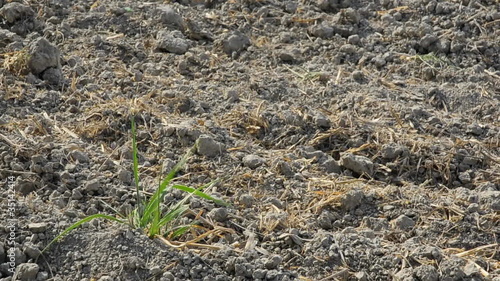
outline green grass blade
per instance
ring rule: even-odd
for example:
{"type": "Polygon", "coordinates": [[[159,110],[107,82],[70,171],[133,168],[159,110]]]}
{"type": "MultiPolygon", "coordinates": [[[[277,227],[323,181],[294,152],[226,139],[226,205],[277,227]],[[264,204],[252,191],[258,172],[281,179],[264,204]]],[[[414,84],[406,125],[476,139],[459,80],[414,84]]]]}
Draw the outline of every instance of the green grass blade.
{"type": "Polygon", "coordinates": [[[171,222],[179,217],[190,208],[186,205],[181,205],[171,209],[167,214],[162,217],[158,224],[158,229],[171,222]]]}
{"type": "MultiPolygon", "coordinates": [[[[189,198],[191,198],[196,192],[200,192],[200,190],[209,186],[214,183],[211,183],[206,185],[202,186],[197,189],[193,189],[185,186],[177,185],[181,187],[182,187],[187,190],[187,189],[191,189],[191,190],[188,195],[178,202],[172,207],[169,208],[169,212],[161,218],[161,219],[154,227],[157,232],[151,232],[150,230],[150,237],[151,237],[159,233],[159,230],[165,225],[176,219],[189,209],[189,206],[185,204],[189,198]]],[[[179,189],[182,190],[184,189],[179,189]]]]}
{"type": "Polygon", "coordinates": [[[143,202],[141,200],[140,192],[139,179],[138,158],[138,153],[136,137],[136,128],[135,119],[133,115],[131,118],[132,141],[133,165],[133,172],[134,180],[136,188],[136,194],[137,206],[139,207],[139,211],[141,212],[143,207],[142,206],[143,202]]]}
{"type": "Polygon", "coordinates": [[[160,212],[156,213],[155,215],[155,219],[150,228],[150,237],[153,237],[155,235],[159,234],[160,229],[165,225],[171,222],[176,219],[180,216],[187,210],[189,209],[189,206],[185,204],[187,201],[192,195],[192,193],[190,193],[172,207],[169,207],[169,211],[166,215],[162,215],[161,219],[156,220],[156,215],[160,215],[160,212]]]}
{"type": "MultiPolygon", "coordinates": [[[[197,196],[214,202],[220,205],[225,206],[230,206],[230,204],[224,201],[211,196],[201,191],[201,190],[205,188],[201,188],[197,189],[183,185],[173,185],[172,188],[178,189],[186,192],[191,193],[197,196]]],[[[214,184],[212,183],[211,183],[207,185],[209,186],[214,184]]],[[[206,184],[204,187],[207,186],[206,184]]]]}
{"type": "Polygon", "coordinates": [[[145,227],[154,220],[155,217],[158,212],[159,214],[159,205],[162,193],[166,192],[166,188],[160,192],[160,188],[158,188],[155,192],[154,194],[147,203],[144,209],[144,211],[141,215],[140,223],[140,227],[144,228],[145,227]]]}
{"type": "Polygon", "coordinates": [[[189,230],[195,223],[193,223],[189,225],[184,225],[176,227],[171,229],[169,236],[168,234],[169,239],[174,239],[180,236],[181,236],[189,230]]]}
{"type": "Polygon", "coordinates": [[[101,214],[95,214],[84,218],[80,220],[64,230],[64,231],[51,241],[42,251],[42,253],[50,247],[51,245],[59,240],[67,234],[84,223],[100,218],[107,219],[113,221],[119,222],[120,223],[124,223],[123,221],[112,216],[101,214]]]}
{"type": "Polygon", "coordinates": [[[158,188],[150,199],[146,206],[142,215],[140,226],[144,227],[156,217],[155,213],[160,213],[159,206],[160,202],[163,195],[166,191],[171,181],[175,176],[178,171],[183,168],[191,155],[194,151],[195,147],[192,147],[180,160],[172,169],[162,181],[158,188]]]}
{"type": "Polygon", "coordinates": [[[129,213],[127,218],[128,220],[129,225],[130,225],[135,228],[141,228],[140,225],[140,221],[141,217],[137,209],[138,208],[134,209],[129,213]]]}
{"type": "Polygon", "coordinates": [[[160,185],[160,188],[167,186],[168,184],[183,167],[184,167],[188,160],[190,156],[194,153],[195,149],[194,145],[193,147],[189,149],[179,161],[166,176],[160,185]]]}
{"type": "Polygon", "coordinates": [[[115,214],[122,218],[126,218],[127,216],[121,213],[116,209],[114,208],[109,204],[102,200],[99,200],[99,202],[100,202],[105,206],[112,210],[115,214]]]}

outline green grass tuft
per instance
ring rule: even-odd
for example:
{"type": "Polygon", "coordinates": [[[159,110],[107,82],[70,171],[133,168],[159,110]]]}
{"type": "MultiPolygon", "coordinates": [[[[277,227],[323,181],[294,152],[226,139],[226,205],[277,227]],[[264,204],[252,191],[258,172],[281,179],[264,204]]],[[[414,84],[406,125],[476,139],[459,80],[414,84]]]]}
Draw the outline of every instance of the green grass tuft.
{"type": "Polygon", "coordinates": [[[42,251],[42,253],[59,240],[76,228],[85,223],[100,218],[124,224],[127,224],[134,228],[143,229],[151,239],[159,235],[166,237],[175,238],[180,236],[186,232],[194,224],[186,225],[178,225],[177,221],[189,208],[187,200],[193,196],[197,196],[223,206],[229,206],[229,204],[219,199],[213,197],[201,191],[216,184],[219,180],[213,181],[198,188],[193,188],[188,186],[176,184],[170,184],[176,175],[185,165],[190,157],[195,151],[195,147],[190,148],[187,152],[165,177],[161,182],[153,195],[147,200],[142,198],[141,194],[143,190],[141,189],[140,182],[138,159],[137,153],[136,126],[133,116],[131,120],[133,158],[133,172],[136,191],[137,206],[128,214],[124,215],[111,208],[115,212],[115,216],[101,214],[97,214],[85,217],[67,228],[50,242],[42,251]],[[184,191],[186,195],[183,199],[167,208],[163,213],[161,203],[166,193],[173,188],[184,191]]]}

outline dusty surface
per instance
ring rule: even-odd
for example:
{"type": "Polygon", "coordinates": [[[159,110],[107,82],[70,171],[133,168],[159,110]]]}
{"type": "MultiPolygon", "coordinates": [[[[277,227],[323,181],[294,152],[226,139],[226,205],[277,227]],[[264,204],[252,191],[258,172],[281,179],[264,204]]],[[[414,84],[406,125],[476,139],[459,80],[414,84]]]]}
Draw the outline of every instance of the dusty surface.
{"type": "MultiPolygon", "coordinates": [[[[500,280],[499,248],[500,222],[500,114],[500,17],[498,0],[298,1],[254,0],[153,2],[131,1],[2,1],[0,5],[0,84],[0,158],[1,200],[0,280],[10,280],[15,268],[18,280],[476,280],[500,280]],[[67,226],[90,214],[130,210],[135,204],[131,170],[130,116],[137,115],[141,177],[151,193],[163,171],[169,168],[200,138],[201,145],[177,180],[196,187],[218,177],[225,179],[209,192],[233,204],[228,209],[196,198],[190,201],[192,212],[183,219],[186,223],[201,213],[201,225],[179,242],[191,240],[207,231],[213,232],[197,242],[214,248],[175,249],[128,227],[100,220],[82,226],[37,259],[40,250],[67,226]]],[[[165,204],[178,201],[184,194],[175,191],[165,197],[165,204]]]]}

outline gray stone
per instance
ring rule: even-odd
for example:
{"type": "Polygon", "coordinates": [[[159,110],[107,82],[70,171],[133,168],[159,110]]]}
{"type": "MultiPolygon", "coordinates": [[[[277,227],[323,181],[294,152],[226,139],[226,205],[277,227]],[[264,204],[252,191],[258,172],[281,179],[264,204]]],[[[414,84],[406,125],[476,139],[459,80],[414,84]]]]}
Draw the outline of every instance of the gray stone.
{"type": "Polygon", "coordinates": [[[259,167],[266,162],[265,161],[262,157],[256,155],[250,154],[252,155],[247,155],[244,157],[243,157],[242,161],[245,166],[251,169],[255,169],[259,167]]]}
{"type": "Polygon", "coordinates": [[[16,2],[12,2],[7,4],[0,9],[0,16],[4,18],[6,22],[11,24],[16,22],[17,21],[24,20],[28,18],[32,18],[35,16],[35,12],[30,7],[20,3],[16,2]]]}
{"type": "Polygon", "coordinates": [[[123,266],[124,269],[134,270],[141,269],[145,267],[145,263],[143,259],[139,257],[135,256],[127,256],[129,257],[122,258],[121,262],[123,266]]]}
{"type": "Polygon", "coordinates": [[[292,177],[294,174],[293,170],[289,163],[281,160],[277,162],[276,167],[280,174],[284,175],[287,177],[292,177]]]}
{"type": "Polygon", "coordinates": [[[492,11],[491,16],[493,21],[498,20],[500,20],[500,11],[492,11]]]}
{"type": "Polygon", "coordinates": [[[295,58],[293,53],[286,51],[281,51],[278,56],[280,60],[287,63],[291,63],[295,61],[295,58]]]}
{"type": "Polygon", "coordinates": [[[232,102],[236,102],[240,101],[240,97],[238,91],[233,89],[232,90],[228,90],[226,93],[226,97],[228,101],[232,103],[232,102]]]}
{"type": "Polygon", "coordinates": [[[426,49],[427,49],[434,43],[438,40],[438,37],[436,35],[432,34],[426,34],[420,41],[420,46],[421,46],[426,49]]]}
{"type": "Polygon", "coordinates": [[[157,48],[158,50],[176,54],[184,54],[189,50],[189,45],[188,40],[176,36],[177,34],[173,32],[167,30],[163,30],[158,32],[157,37],[157,48]]]}
{"type": "Polygon", "coordinates": [[[18,42],[22,41],[22,38],[16,34],[8,30],[2,29],[0,29],[0,48],[4,48],[5,47],[9,44],[13,42],[18,42]]]}
{"type": "Polygon", "coordinates": [[[440,264],[440,268],[441,276],[445,277],[440,279],[446,281],[457,280],[463,280],[466,276],[465,272],[461,269],[465,266],[465,260],[462,259],[458,257],[456,257],[452,255],[452,256],[447,259],[443,260],[440,264]]]}
{"type": "Polygon", "coordinates": [[[397,21],[401,21],[403,18],[403,14],[399,12],[395,12],[393,15],[394,19],[397,21]]]}
{"type": "Polygon", "coordinates": [[[358,82],[363,80],[364,78],[364,73],[362,71],[356,70],[352,72],[352,77],[355,81],[359,81],[358,82]]]}
{"type": "Polygon", "coordinates": [[[431,265],[421,265],[413,270],[414,273],[418,280],[425,281],[438,281],[439,279],[439,274],[435,267],[431,265]]]}
{"type": "Polygon", "coordinates": [[[55,68],[51,67],[43,71],[41,78],[49,84],[54,85],[59,85],[63,80],[63,76],[62,72],[60,68],[55,68]]]}
{"type": "Polygon", "coordinates": [[[410,268],[403,268],[395,274],[395,280],[402,281],[416,281],[413,277],[412,269],[410,268]]]}
{"type": "Polygon", "coordinates": [[[467,128],[466,132],[469,134],[475,135],[478,136],[482,134],[483,132],[483,128],[479,125],[475,123],[474,124],[468,125],[467,128]]]}
{"type": "Polygon", "coordinates": [[[365,271],[362,271],[358,272],[354,274],[355,278],[357,278],[358,281],[368,281],[369,279],[369,275],[365,271]]]}
{"type": "Polygon", "coordinates": [[[321,162],[325,161],[328,157],[327,156],[323,151],[317,150],[310,151],[306,150],[304,150],[303,149],[302,154],[306,159],[316,159],[317,162],[321,162]]]}
{"type": "Polygon", "coordinates": [[[175,277],[171,272],[167,271],[163,273],[162,277],[169,281],[171,281],[175,280],[175,277]]]}
{"type": "Polygon", "coordinates": [[[374,165],[372,161],[368,158],[363,156],[359,156],[348,153],[347,153],[343,155],[342,156],[340,160],[342,166],[352,171],[361,175],[361,174],[365,174],[372,175],[374,172],[374,165]]]}
{"type": "Polygon", "coordinates": [[[465,44],[462,41],[458,40],[452,40],[450,44],[450,52],[455,53],[459,52],[465,48],[465,44]]]}
{"type": "Polygon", "coordinates": [[[90,193],[95,192],[99,189],[100,185],[100,183],[98,179],[94,179],[87,181],[87,182],[84,187],[85,192],[90,193]]]}
{"type": "Polygon", "coordinates": [[[31,182],[33,181],[24,180],[20,180],[15,186],[15,190],[18,192],[22,193],[25,196],[29,194],[34,191],[35,191],[36,187],[35,183],[31,182]]]}
{"type": "Polygon", "coordinates": [[[316,114],[313,119],[315,123],[316,126],[318,127],[327,129],[330,128],[331,124],[330,120],[325,116],[322,114],[316,114]]]}
{"type": "Polygon", "coordinates": [[[75,200],[79,200],[83,198],[83,196],[80,189],[78,188],[76,188],[72,190],[72,193],[71,198],[75,200]]]}
{"type": "Polygon", "coordinates": [[[358,24],[360,22],[361,18],[361,17],[357,10],[356,10],[352,8],[348,8],[344,10],[344,14],[348,21],[349,21],[354,24],[358,24]]]}
{"type": "Polygon", "coordinates": [[[458,176],[459,180],[464,184],[467,184],[472,182],[471,172],[469,170],[459,173],[458,176]]]}
{"type": "Polygon", "coordinates": [[[286,12],[291,13],[295,13],[296,9],[297,11],[298,3],[294,2],[286,2],[284,9],[286,12]]]}
{"type": "Polygon", "coordinates": [[[379,231],[388,230],[389,228],[389,224],[386,218],[376,218],[368,217],[364,217],[362,221],[362,226],[365,227],[369,228],[375,231],[379,231]]]}
{"type": "Polygon", "coordinates": [[[372,59],[372,63],[377,67],[379,68],[385,66],[386,62],[387,63],[385,59],[381,56],[377,56],[372,59]]]}
{"type": "Polygon", "coordinates": [[[266,203],[270,203],[277,207],[277,208],[282,209],[284,208],[283,202],[277,198],[275,197],[269,197],[266,201],[266,203]]]}
{"type": "Polygon", "coordinates": [[[11,162],[10,165],[11,169],[15,171],[23,171],[24,169],[23,165],[19,163],[13,162],[11,162]]]}
{"type": "Polygon", "coordinates": [[[78,150],[74,150],[69,154],[72,160],[81,163],[88,163],[90,160],[87,154],[84,152],[78,150]]]}
{"type": "Polygon", "coordinates": [[[395,20],[393,16],[389,14],[384,14],[381,18],[382,21],[387,24],[393,23],[395,20]]]}
{"type": "Polygon", "coordinates": [[[25,281],[31,281],[36,279],[37,274],[39,270],[39,268],[38,264],[34,263],[24,263],[17,266],[16,271],[13,278],[14,280],[25,281]]]}
{"type": "Polygon", "coordinates": [[[320,9],[326,11],[330,10],[331,6],[330,8],[330,2],[334,2],[333,1],[327,0],[317,0],[317,4],[320,9]]]}
{"type": "Polygon", "coordinates": [[[342,170],[341,169],[341,168],[336,160],[332,158],[333,159],[329,159],[324,162],[323,162],[321,166],[324,168],[327,173],[335,173],[340,174],[342,170]]]}
{"type": "Polygon", "coordinates": [[[162,268],[160,266],[156,265],[152,266],[149,270],[150,275],[152,276],[156,276],[163,272],[162,268]]]}
{"type": "Polygon", "coordinates": [[[132,172],[126,169],[120,169],[118,172],[118,179],[123,183],[128,185],[128,184],[132,183],[132,172]]]}
{"type": "Polygon", "coordinates": [[[279,39],[281,43],[288,43],[292,42],[292,40],[294,36],[294,34],[289,32],[281,32],[279,35],[279,39]]]}
{"type": "Polygon", "coordinates": [[[234,52],[238,53],[243,50],[250,45],[251,45],[251,42],[249,38],[245,35],[238,31],[237,31],[227,37],[222,43],[223,50],[226,54],[230,55],[234,52]]]}
{"type": "Polygon", "coordinates": [[[236,263],[234,267],[235,267],[235,275],[238,276],[251,277],[254,270],[254,266],[250,263],[246,262],[242,263],[236,263]]]}
{"type": "Polygon", "coordinates": [[[349,44],[356,45],[360,43],[360,39],[359,35],[355,34],[354,35],[350,35],[347,40],[347,41],[349,44]]]}
{"type": "Polygon", "coordinates": [[[467,208],[467,212],[469,213],[473,213],[481,211],[480,210],[479,204],[475,203],[471,203],[467,208]]]}
{"type": "Polygon", "coordinates": [[[474,275],[479,276],[481,274],[479,270],[476,266],[475,264],[470,261],[465,265],[465,266],[463,270],[464,272],[467,276],[472,276],[474,275]]]}
{"type": "Polygon", "coordinates": [[[462,164],[467,165],[474,165],[478,164],[479,160],[476,158],[469,156],[465,156],[462,162],[462,164]]]}
{"type": "MultiPolygon", "coordinates": [[[[49,276],[48,272],[42,271],[37,273],[36,281],[43,281],[48,280],[49,276]]],[[[54,278],[53,280],[58,280],[54,278]]]]}
{"type": "Polygon", "coordinates": [[[47,223],[42,222],[40,223],[32,223],[28,224],[28,228],[31,232],[35,233],[38,233],[45,232],[47,228],[47,223]]]}
{"type": "Polygon", "coordinates": [[[240,196],[239,201],[245,208],[251,208],[255,203],[255,197],[249,194],[244,194],[240,196]]]}
{"type": "Polygon", "coordinates": [[[394,143],[383,144],[381,151],[382,157],[391,160],[395,159],[399,156],[401,156],[404,152],[409,150],[405,147],[405,146],[394,143]]]}
{"type": "Polygon", "coordinates": [[[317,220],[318,225],[322,228],[328,230],[332,229],[333,225],[334,224],[332,224],[335,218],[333,214],[329,211],[324,210],[318,217],[317,220]]]}
{"type": "Polygon", "coordinates": [[[309,33],[314,36],[317,37],[321,38],[326,39],[333,37],[334,33],[334,31],[333,27],[324,25],[325,24],[318,24],[320,25],[315,25],[310,27],[309,29],[309,33]]]}
{"type": "Polygon", "coordinates": [[[30,243],[26,243],[25,245],[24,252],[25,255],[30,258],[35,259],[41,254],[41,251],[34,245],[30,243]]]}
{"type": "MultiPolygon", "coordinates": [[[[492,182],[485,182],[481,184],[476,188],[476,191],[482,192],[485,191],[500,191],[498,188],[499,186],[492,182]]],[[[466,189],[469,191],[471,190],[466,189]]]]}
{"type": "Polygon", "coordinates": [[[268,270],[266,274],[266,280],[281,280],[280,277],[281,275],[282,277],[282,274],[278,272],[279,271],[272,269],[274,270],[268,270]]]}
{"type": "Polygon", "coordinates": [[[355,54],[357,50],[356,46],[355,46],[351,44],[343,44],[345,45],[341,46],[340,51],[341,53],[350,54],[355,54]]]}
{"type": "Polygon", "coordinates": [[[157,13],[156,19],[160,22],[167,25],[170,25],[179,29],[184,29],[185,22],[184,21],[181,15],[174,10],[171,6],[172,5],[160,5],[156,10],[156,15],[157,13]]]}
{"type": "Polygon", "coordinates": [[[419,246],[415,248],[414,244],[408,248],[411,248],[412,252],[409,256],[417,260],[424,259],[432,260],[441,261],[443,257],[443,255],[440,249],[436,247],[428,245],[419,246]]]}
{"type": "Polygon", "coordinates": [[[415,222],[412,219],[405,215],[402,215],[392,221],[391,222],[393,228],[400,230],[406,231],[410,230],[415,226],[415,222]]]}
{"type": "Polygon", "coordinates": [[[50,68],[61,69],[60,58],[61,54],[58,48],[50,43],[45,39],[45,38],[41,37],[29,45],[29,57],[28,66],[31,72],[36,75],[39,75],[46,70],[50,68]]]}
{"type": "Polygon", "coordinates": [[[214,208],[207,214],[210,218],[218,222],[223,222],[227,220],[228,216],[228,212],[226,208],[214,208]]]}
{"type": "Polygon", "coordinates": [[[433,48],[433,51],[444,53],[446,54],[450,52],[451,44],[451,43],[449,40],[445,39],[441,39],[437,41],[436,41],[433,48]]]}
{"type": "Polygon", "coordinates": [[[14,251],[15,262],[17,266],[18,265],[24,263],[27,261],[27,258],[25,254],[19,248],[15,248],[14,251]]]}
{"type": "Polygon", "coordinates": [[[356,189],[348,192],[344,194],[341,198],[341,204],[343,208],[347,210],[351,210],[354,209],[360,205],[365,197],[365,196],[362,190],[356,189]]]}
{"type": "Polygon", "coordinates": [[[479,200],[480,204],[484,205],[486,207],[491,208],[491,210],[496,211],[500,211],[500,191],[486,190],[488,191],[482,191],[478,193],[479,200]]]}
{"type": "Polygon", "coordinates": [[[253,273],[252,278],[253,276],[254,280],[264,280],[264,279],[266,276],[267,271],[262,269],[256,269],[253,273]]]}
{"type": "Polygon", "coordinates": [[[210,157],[212,157],[220,155],[224,150],[224,146],[220,143],[214,140],[214,139],[207,135],[201,135],[196,141],[196,148],[198,153],[205,156],[210,157]]]}
{"type": "Polygon", "coordinates": [[[266,260],[264,264],[267,269],[275,269],[279,266],[283,259],[280,255],[273,255],[273,256],[267,259],[266,260]]]}
{"type": "Polygon", "coordinates": [[[302,117],[295,112],[288,110],[286,110],[282,113],[285,123],[289,125],[300,126],[304,125],[304,121],[302,117]]]}

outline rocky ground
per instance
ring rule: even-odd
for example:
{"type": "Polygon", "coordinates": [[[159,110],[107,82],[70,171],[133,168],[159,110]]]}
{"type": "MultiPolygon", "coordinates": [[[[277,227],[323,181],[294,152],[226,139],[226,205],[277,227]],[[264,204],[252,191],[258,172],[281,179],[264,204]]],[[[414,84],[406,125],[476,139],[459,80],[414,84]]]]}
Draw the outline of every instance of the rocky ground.
{"type": "MultiPolygon", "coordinates": [[[[2,180],[0,226],[0,280],[381,280],[500,280],[500,113],[500,2],[496,0],[358,0],[190,0],[172,1],[0,0],[0,176],[2,180]],[[222,181],[206,192],[232,203],[228,208],[197,198],[189,199],[190,211],[179,223],[188,223],[197,218],[200,226],[168,245],[126,225],[97,220],[83,225],[41,255],[40,251],[64,229],[88,214],[126,212],[136,206],[132,173],[130,117],[137,116],[140,173],[148,195],[153,192],[159,180],[197,140],[199,148],[175,181],[197,187],[219,177],[222,181]]],[[[186,195],[177,190],[166,195],[164,205],[177,202],[186,195]]]]}

